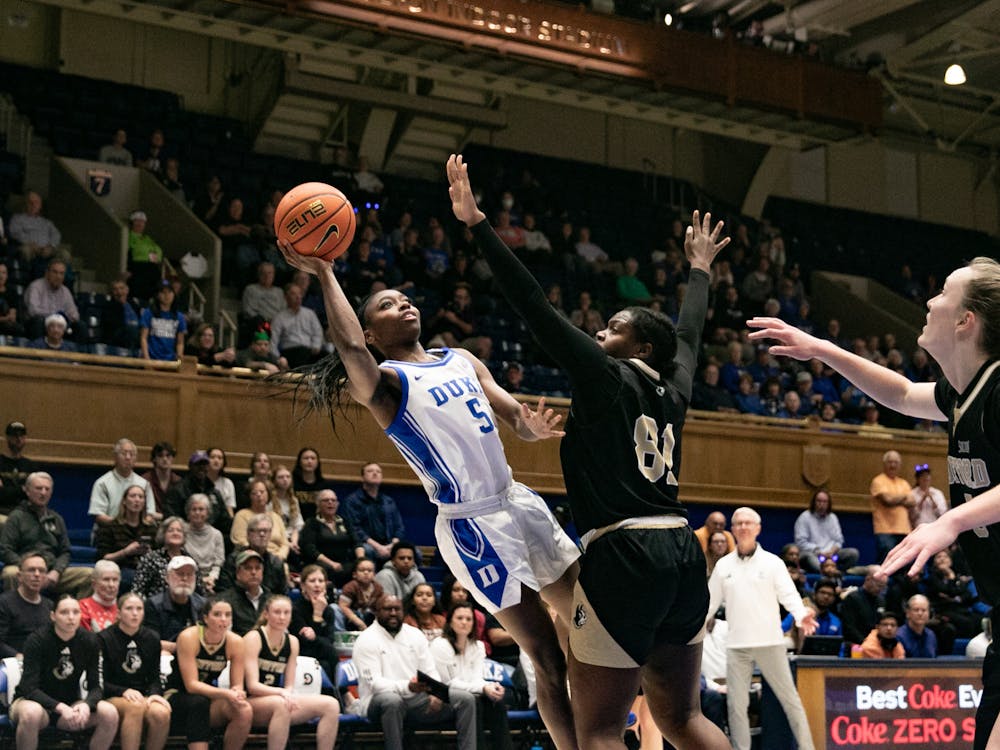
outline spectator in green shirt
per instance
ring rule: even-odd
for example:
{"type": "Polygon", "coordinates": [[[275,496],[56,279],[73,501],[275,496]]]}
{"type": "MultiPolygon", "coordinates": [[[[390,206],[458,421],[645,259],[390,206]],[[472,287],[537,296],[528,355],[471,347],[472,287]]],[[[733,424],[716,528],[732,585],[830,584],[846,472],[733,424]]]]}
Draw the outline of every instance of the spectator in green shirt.
{"type": "Polygon", "coordinates": [[[146,234],[147,216],[142,210],[136,210],[129,215],[129,251],[128,269],[131,274],[129,284],[135,295],[145,302],[154,294],[162,275],[163,250],[152,237],[146,234]]]}

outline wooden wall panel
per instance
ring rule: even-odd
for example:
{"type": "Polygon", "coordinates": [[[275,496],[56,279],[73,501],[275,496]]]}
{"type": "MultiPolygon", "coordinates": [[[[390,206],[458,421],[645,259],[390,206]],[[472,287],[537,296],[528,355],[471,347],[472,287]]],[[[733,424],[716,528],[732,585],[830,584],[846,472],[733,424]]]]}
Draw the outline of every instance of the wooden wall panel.
{"type": "MultiPolygon", "coordinates": [[[[0,358],[0,388],[6,396],[0,408],[0,423],[18,419],[28,424],[31,458],[97,466],[110,464],[110,448],[119,437],[128,436],[140,446],[140,461],[147,460],[149,447],[158,440],[170,440],[178,449],[181,468],[191,451],[217,445],[227,449],[232,474],[247,473],[252,452],[266,450],[275,462],[291,464],[301,446],[315,447],[322,457],[326,477],[354,482],[363,464],[374,459],[383,465],[387,483],[415,485],[418,481],[367,412],[355,407],[339,419],[335,434],[326,419],[315,415],[301,421],[292,416],[292,398],[247,379],[198,375],[192,359],[177,372],[160,372],[0,358]]],[[[868,511],[868,481],[881,470],[881,454],[891,447],[901,452],[905,467],[929,461],[941,485],[946,475],[945,440],[917,435],[863,435],[823,432],[815,427],[777,427],[750,420],[712,418],[694,413],[683,431],[682,498],[685,502],[791,508],[804,507],[815,485],[828,484],[838,510],[868,511]]],[[[564,493],[557,440],[529,443],[517,439],[504,428],[502,434],[515,477],[545,494],[564,493]]]]}

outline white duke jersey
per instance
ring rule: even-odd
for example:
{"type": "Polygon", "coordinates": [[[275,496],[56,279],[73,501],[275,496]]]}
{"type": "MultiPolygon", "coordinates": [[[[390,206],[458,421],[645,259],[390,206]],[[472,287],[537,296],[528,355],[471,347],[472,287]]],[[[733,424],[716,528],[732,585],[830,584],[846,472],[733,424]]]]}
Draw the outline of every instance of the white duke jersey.
{"type": "Polygon", "coordinates": [[[512,482],[512,472],[507,462],[493,411],[470,361],[447,348],[428,352],[441,357],[438,361],[421,363],[386,360],[379,365],[399,373],[402,389],[400,408],[392,423],[385,431],[420,479],[431,501],[436,504],[448,505],[493,497],[506,490],[512,482]]]}

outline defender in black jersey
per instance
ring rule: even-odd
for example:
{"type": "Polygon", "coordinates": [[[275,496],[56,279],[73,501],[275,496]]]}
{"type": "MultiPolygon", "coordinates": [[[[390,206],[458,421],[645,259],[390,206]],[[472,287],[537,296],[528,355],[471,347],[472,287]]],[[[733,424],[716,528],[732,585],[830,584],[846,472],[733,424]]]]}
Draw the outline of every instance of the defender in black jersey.
{"type": "MultiPolygon", "coordinates": [[[[927,302],[927,321],[917,342],[938,362],[945,377],[937,383],[913,383],[902,376],[772,318],[754,318],[747,325],[759,329],[750,335],[751,339],[775,339],[780,345],[771,347],[772,353],[801,359],[820,358],[876,400],[899,412],[922,419],[947,420],[949,433],[948,462],[951,508],[935,522],[919,526],[888,554],[879,573],[885,578],[913,561],[907,573],[915,578],[934,554],[958,540],[969,563],[981,597],[995,609],[1000,600],[1000,512],[1000,334],[1000,263],[982,256],[950,274],[939,294],[927,302]]],[[[984,690],[977,713],[974,748],[1000,747],[1000,658],[991,644],[984,662],[984,690]]]]}
{"type": "Polygon", "coordinates": [[[282,594],[268,598],[257,626],[244,636],[247,693],[253,712],[253,726],[267,727],[268,747],[286,747],[291,726],[318,719],[316,730],[316,746],[318,750],[333,750],[339,726],[339,704],[334,697],[317,694],[300,694],[294,690],[299,649],[299,639],[287,632],[292,618],[292,605],[290,599],[282,594]]]}
{"type": "Polygon", "coordinates": [[[568,497],[585,549],[574,599],[574,618],[570,633],[569,672],[577,736],[581,744],[622,745],[624,719],[641,683],[652,714],[664,735],[679,747],[729,748],[723,733],[700,714],[699,685],[702,633],[708,602],[704,557],[677,496],[682,431],[708,303],[709,265],[728,240],[718,240],[723,224],[712,227],[709,214],[701,221],[696,211],[684,247],[693,269],[676,330],[667,316],[637,307],[617,312],[594,340],[552,309],[539,283],[495,234],[475,202],[461,155],[450,157],[447,168],[454,214],[470,227],[508,302],[526,321],[537,341],[568,374],[574,393],[560,453],[568,497]]]}

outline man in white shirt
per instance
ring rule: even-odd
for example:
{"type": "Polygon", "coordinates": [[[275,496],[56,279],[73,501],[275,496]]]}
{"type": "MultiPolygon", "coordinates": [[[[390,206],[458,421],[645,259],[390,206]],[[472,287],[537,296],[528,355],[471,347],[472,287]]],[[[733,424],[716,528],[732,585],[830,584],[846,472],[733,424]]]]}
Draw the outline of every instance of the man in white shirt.
{"type": "Polygon", "coordinates": [[[156,517],[155,497],[150,483],[134,472],[134,465],[137,453],[136,445],[127,438],[121,438],[114,446],[115,463],[113,468],[98,479],[93,485],[88,513],[95,520],[94,531],[96,535],[97,525],[107,525],[113,522],[119,511],[125,491],[133,485],[142,487],[146,496],[146,515],[156,517]]]}
{"type": "Polygon", "coordinates": [[[354,645],[353,660],[359,674],[359,699],[349,710],[382,725],[385,750],[403,750],[403,723],[432,724],[454,720],[457,731],[457,749],[474,750],[476,743],[476,713],[475,696],[455,690],[450,693],[450,705],[429,693],[429,685],[418,680],[418,670],[435,679],[440,679],[426,636],[415,627],[404,624],[401,599],[385,594],[376,605],[376,621],[359,635],[354,645]]]}
{"type": "Polygon", "coordinates": [[[316,361],[320,355],[324,340],[323,329],[314,311],[302,306],[303,292],[299,286],[289,283],[285,289],[285,299],[287,307],[276,314],[271,321],[272,343],[272,350],[275,355],[284,357],[292,368],[316,361]]]}
{"type": "Polygon", "coordinates": [[[747,711],[753,666],[755,661],[783,707],[800,750],[814,750],[806,716],[789,668],[779,614],[778,602],[791,613],[802,632],[808,635],[816,630],[815,613],[803,604],[782,560],[761,548],[756,541],[761,529],[761,518],[752,508],[742,507],[733,512],[731,526],[737,545],[736,549],[718,561],[709,581],[709,622],[721,605],[725,604],[728,627],[726,679],[731,740],[736,750],[750,750],[751,742],[747,711]]]}

